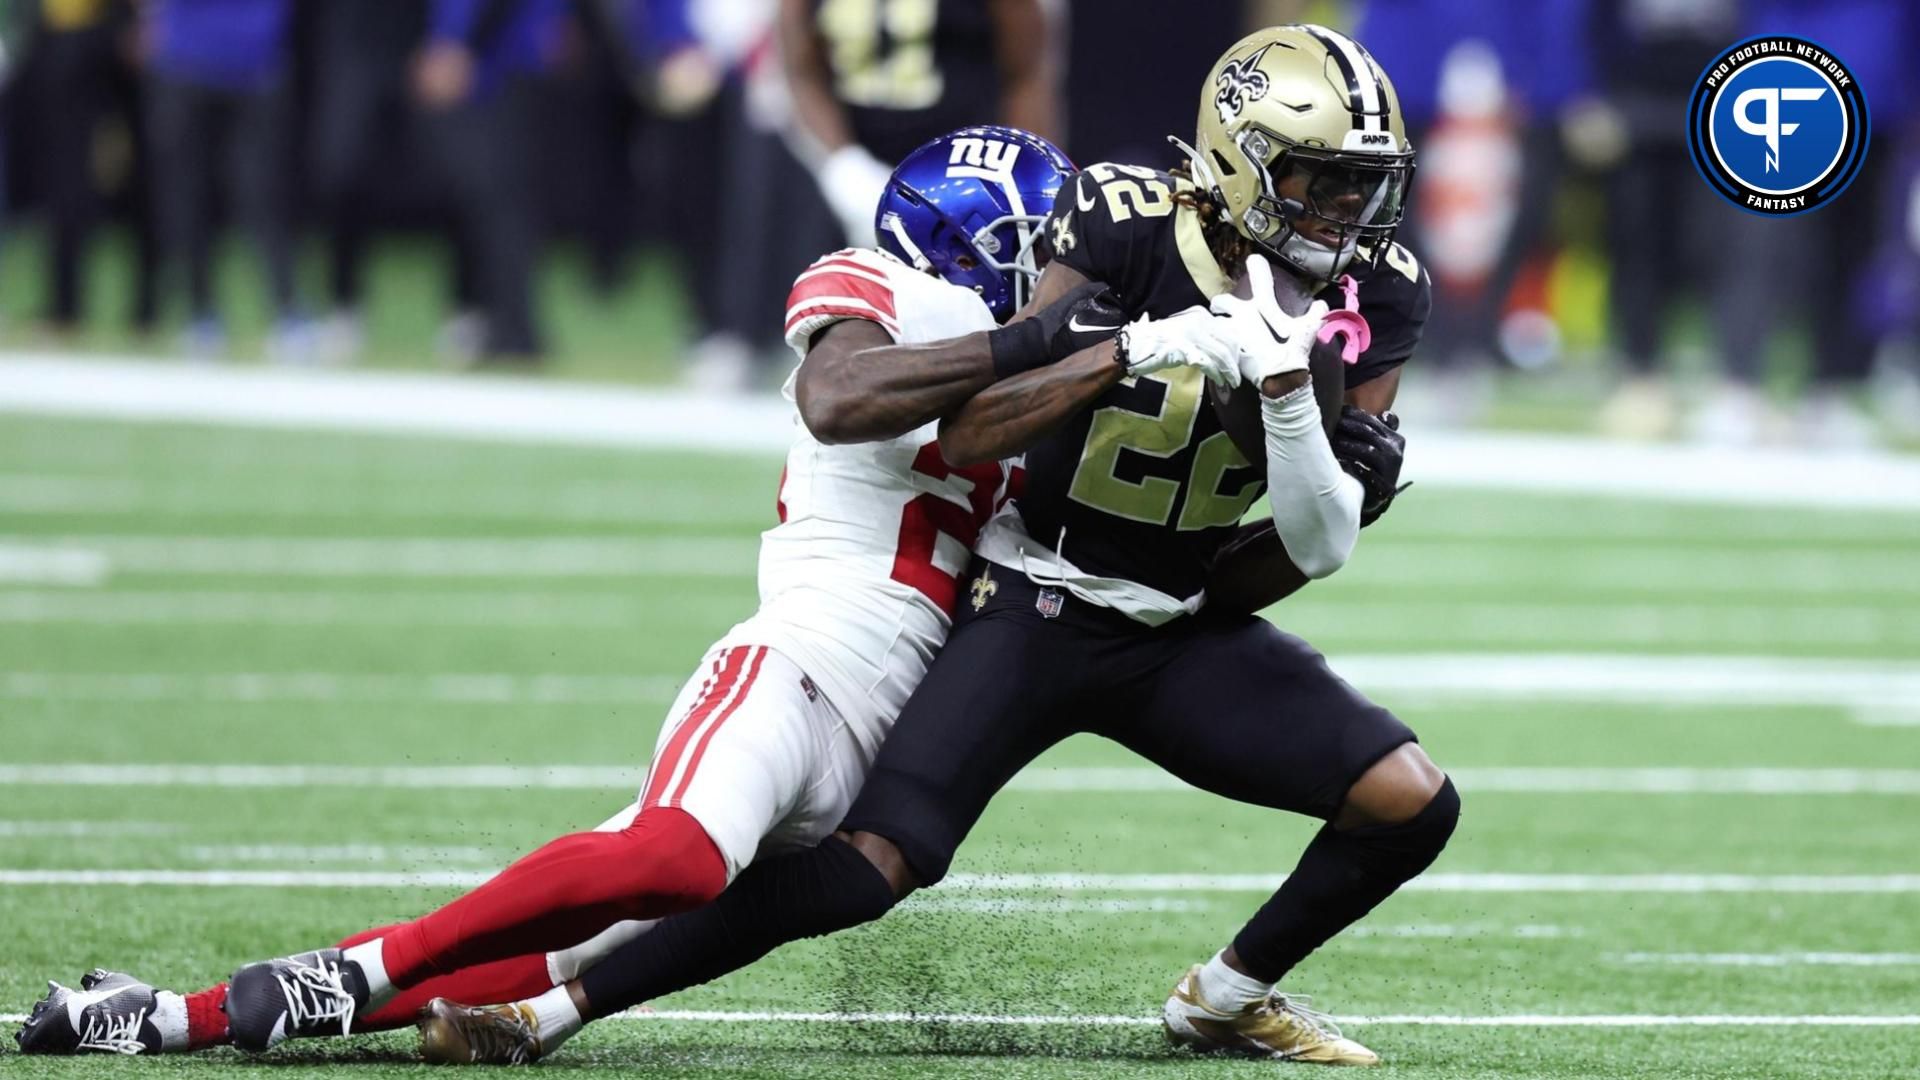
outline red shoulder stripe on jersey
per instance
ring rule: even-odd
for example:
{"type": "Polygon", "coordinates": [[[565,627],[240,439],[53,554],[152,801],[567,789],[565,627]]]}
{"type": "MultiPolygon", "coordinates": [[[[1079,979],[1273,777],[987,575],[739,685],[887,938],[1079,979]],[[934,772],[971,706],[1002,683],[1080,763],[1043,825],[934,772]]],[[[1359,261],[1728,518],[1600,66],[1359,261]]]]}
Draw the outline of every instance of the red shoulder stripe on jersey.
{"type": "Polygon", "coordinates": [[[825,299],[855,299],[871,305],[877,312],[889,318],[896,318],[896,311],[892,289],[886,284],[865,276],[841,270],[832,270],[803,276],[794,283],[787,300],[789,311],[804,305],[807,301],[825,299]]]}
{"type": "Polygon", "coordinates": [[[669,806],[678,807],[688,792],[708,746],[717,732],[736,711],[751,691],[768,649],[763,646],[754,650],[750,666],[732,699],[706,727],[692,753],[682,779],[669,800],[665,803],[669,806]]]}
{"type": "Polygon", "coordinates": [[[893,318],[878,314],[868,307],[820,302],[812,304],[791,314],[783,332],[790,335],[801,322],[811,318],[823,316],[857,319],[873,322],[894,334],[898,333],[898,325],[893,318]]]}
{"type": "Polygon", "coordinates": [[[872,276],[878,280],[885,281],[887,274],[886,265],[875,256],[864,256],[855,250],[823,257],[810,265],[807,272],[813,272],[828,268],[846,268],[872,276]]]}
{"type": "Polygon", "coordinates": [[[733,648],[716,658],[694,706],[676,726],[672,735],[656,756],[643,790],[642,807],[651,806],[662,799],[688,743],[692,741],[699,726],[727,697],[737,679],[749,651],[745,648],[733,648]]]}

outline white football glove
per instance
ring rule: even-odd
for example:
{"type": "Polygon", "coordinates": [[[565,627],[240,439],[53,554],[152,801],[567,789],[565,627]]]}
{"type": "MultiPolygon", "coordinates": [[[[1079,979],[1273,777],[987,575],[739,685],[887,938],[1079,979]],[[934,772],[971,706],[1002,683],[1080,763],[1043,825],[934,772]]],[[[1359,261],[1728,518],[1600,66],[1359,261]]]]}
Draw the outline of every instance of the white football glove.
{"type": "Polygon", "coordinates": [[[1275,296],[1271,266],[1262,255],[1254,254],[1246,262],[1252,297],[1243,299],[1228,293],[1213,297],[1210,310],[1225,322],[1238,347],[1237,369],[1243,378],[1259,387],[1267,377],[1309,369],[1309,355],[1320,327],[1330,308],[1324,301],[1314,301],[1305,313],[1297,316],[1286,315],[1275,296]]]}
{"type": "Polygon", "coordinates": [[[842,226],[849,247],[873,247],[876,242],[875,226],[876,206],[891,176],[891,170],[860,145],[850,144],[827,156],[817,170],[816,179],[823,195],[842,226]]]}
{"type": "Polygon", "coordinates": [[[1169,317],[1156,320],[1145,314],[1121,329],[1128,375],[1142,375],[1178,366],[1196,367],[1212,383],[1229,388],[1237,387],[1242,379],[1238,342],[1228,329],[1226,320],[1216,316],[1203,307],[1196,305],[1169,317]]]}

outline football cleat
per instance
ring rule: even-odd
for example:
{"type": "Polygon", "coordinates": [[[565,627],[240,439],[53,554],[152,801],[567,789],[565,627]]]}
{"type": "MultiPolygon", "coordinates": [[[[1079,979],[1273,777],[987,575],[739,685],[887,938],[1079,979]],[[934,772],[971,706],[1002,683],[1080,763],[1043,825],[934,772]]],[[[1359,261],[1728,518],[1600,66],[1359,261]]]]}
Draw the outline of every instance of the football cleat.
{"type": "Polygon", "coordinates": [[[341,949],[325,949],[248,965],[237,970],[231,979],[225,1007],[233,1044],[253,1053],[265,1052],[289,1038],[350,1033],[353,1016],[368,1001],[365,983],[357,964],[343,962],[341,949]]]}
{"type": "Polygon", "coordinates": [[[422,1056],[428,1063],[526,1065],[538,1060],[542,1053],[537,1016],[524,1003],[475,1007],[462,1005],[443,998],[433,998],[422,1008],[417,1021],[422,1056]]]}
{"type": "Polygon", "coordinates": [[[1163,1009],[1163,1024],[1170,1040],[1199,1052],[1215,1052],[1330,1065],[1376,1065],[1380,1057],[1362,1045],[1344,1037],[1328,1015],[1309,1008],[1309,998],[1275,992],[1235,1013],[1211,1007],[1199,996],[1200,966],[1195,964],[1177,984],[1163,1009]]]}
{"type": "Polygon", "coordinates": [[[49,981],[47,994],[35,1007],[15,1038],[23,1054],[73,1055],[83,1053],[154,1054],[162,1051],[162,1034],[151,1019],[156,1003],[155,988],[123,973],[95,969],[82,977],[79,991],[49,981]]]}

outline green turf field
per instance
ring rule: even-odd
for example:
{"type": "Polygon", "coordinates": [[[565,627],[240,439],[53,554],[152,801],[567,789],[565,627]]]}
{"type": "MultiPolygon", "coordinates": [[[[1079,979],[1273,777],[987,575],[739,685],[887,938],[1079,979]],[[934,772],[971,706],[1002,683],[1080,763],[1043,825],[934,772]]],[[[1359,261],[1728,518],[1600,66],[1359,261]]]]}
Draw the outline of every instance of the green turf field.
{"type": "MultiPolygon", "coordinates": [[[[594,824],[628,799],[620,768],[643,766],[662,711],[709,641],[753,608],[753,537],[771,521],[776,461],[6,417],[0,432],[0,1014],[23,1014],[45,985],[102,963],[184,990],[224,977],[238,964],[418,913],[456,891],[410,875],[479,875],[554,834],[594,824]]],[[[1270,614],[1317,643],[1411,722],[1464,789],[1461,831],[1432,874],[1310,960],[1290,979],[1407,1077],[1913,1077],[1920,1063],[1920,516],[1698,507],[1419,487],[1366,538],[1353,565],[1270,614]]],[[[1167,1051],[1150,1019],[1176,976],[1224,942],[1307,840],[1311,825],[1163,784],[1114,747],[1086,740],[1061,748],[997,803],[944,884],[877,926],[786,949],[761,967],[657,1005],[663,1011],[833,1013],[837,1020],[626,1018],[592,1028],[544,1066],[567,1076],[1249,1076],[1294,1067],[1209,1061],[1167,1051]]],[[[0,1075],[395,1075],[414,1070],[408,1037],[294,1046],[251,1068],[231,1050],[196,1059],[52,1062],[0,1052],[0,1075]]]]}

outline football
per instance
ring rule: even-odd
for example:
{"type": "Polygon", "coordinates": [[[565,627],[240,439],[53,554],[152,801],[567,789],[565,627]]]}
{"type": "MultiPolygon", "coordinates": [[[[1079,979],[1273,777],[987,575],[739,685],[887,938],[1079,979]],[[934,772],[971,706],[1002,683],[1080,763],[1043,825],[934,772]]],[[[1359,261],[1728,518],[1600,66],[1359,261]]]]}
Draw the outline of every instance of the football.
{"type": "MultiPolygon", "coordinates": [[[[1243,384],[1232,390],[1209,385],[1209,397],[1222,426],[1248,462],[1257,463],[1264,459],[1264,433],[1259,412],[1259,390],[1255,386],[1243,384]]],[[[1345,364],[1342,359],[1339,339],[1329,342],[1317,342],[1310,355],[1309,368],[1325,429],[1330,436],[1338,420],[1344,395],[1345,364]]],[[[1283,309],[1293,314],[1306,309],[1312,298],[1291,274],[1275,273],[1274,278],[1275,293],[1283,309]]],[[[1243,298],[1250,296],[1250,281],[1243,271],[1234,282],[1233,295],[1243,298]]]]}

